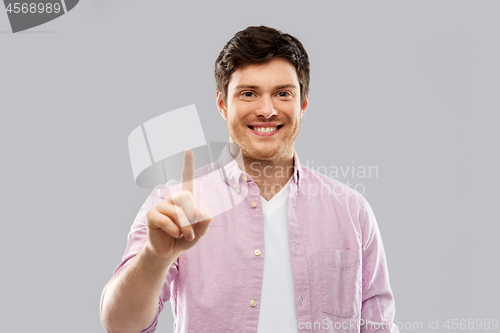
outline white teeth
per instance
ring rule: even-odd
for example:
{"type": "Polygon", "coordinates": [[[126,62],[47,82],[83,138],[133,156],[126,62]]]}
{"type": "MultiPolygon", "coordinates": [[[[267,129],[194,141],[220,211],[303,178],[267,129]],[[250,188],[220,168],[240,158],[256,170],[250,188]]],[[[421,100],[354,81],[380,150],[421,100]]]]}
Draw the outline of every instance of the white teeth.
{"type": "Polygon", "coordinates": [[[253,129],[259,132],[271,132],[276,131],[278,127],[253,127],[253,129]]]}

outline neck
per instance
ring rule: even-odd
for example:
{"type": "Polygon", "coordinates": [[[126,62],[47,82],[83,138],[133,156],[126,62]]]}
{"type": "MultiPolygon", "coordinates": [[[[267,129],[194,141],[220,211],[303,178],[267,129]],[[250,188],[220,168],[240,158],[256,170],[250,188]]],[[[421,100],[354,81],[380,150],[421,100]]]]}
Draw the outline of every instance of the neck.
{"type": "Polygon", "coordinates": [[[294,173],[294,167],[293,150],[287,154],[285,156],[271,159],[260,159],[250,156],[243,151],[239,152],[236,152],[237,148],[232,153],[241,170],[244,170],[255,182],[259,188],[261,196],[268,201],[276,195],[287,183],[294,173]]]}

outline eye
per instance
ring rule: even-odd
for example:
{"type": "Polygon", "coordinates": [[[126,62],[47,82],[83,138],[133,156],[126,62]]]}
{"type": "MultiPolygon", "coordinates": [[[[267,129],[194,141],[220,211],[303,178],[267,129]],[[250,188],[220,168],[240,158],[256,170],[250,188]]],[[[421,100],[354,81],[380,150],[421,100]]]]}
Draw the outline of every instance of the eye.
{"type": "Polygon", "coordinates": [[[283,92],[279,92],[277,95],[280,97],[286,97],[284,98],[291,96],[291,93],[290,93],[286,91],[281,91],[283,92]]]}
{"type": "Polygon", "coordinates": [[[244,92],[241,94],[245,97],[252,97],[255,95],[251,92],[247,91],[245,92],[244,92]]]}

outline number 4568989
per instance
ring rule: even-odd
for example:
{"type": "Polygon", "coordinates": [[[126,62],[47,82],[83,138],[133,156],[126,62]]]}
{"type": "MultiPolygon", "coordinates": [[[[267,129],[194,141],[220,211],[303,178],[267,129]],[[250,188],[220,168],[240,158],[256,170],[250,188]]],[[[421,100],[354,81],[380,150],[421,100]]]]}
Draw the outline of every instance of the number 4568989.
{"type": "Polygon", "coordinates": [[[453,330],[460,329],[468,329],[472,330],[473,329],[477,330],[480,329],[496,329],[499,327],[499,323],[497,319],[489,320],[491,319],[476,319],[478,320],[470,319],[466,320],[466,319],[449,319],[444,323],[444,328],[453,330]]]}
{"type": "Polygon", "coordinates": [[[29,13],[33,14],[38,13],[59,13],[61,10],[61,5],[58,3],[53,4],[51,3],[9,3],[5,10],[9,13],[22,13],[26,14],[29,13]]]}

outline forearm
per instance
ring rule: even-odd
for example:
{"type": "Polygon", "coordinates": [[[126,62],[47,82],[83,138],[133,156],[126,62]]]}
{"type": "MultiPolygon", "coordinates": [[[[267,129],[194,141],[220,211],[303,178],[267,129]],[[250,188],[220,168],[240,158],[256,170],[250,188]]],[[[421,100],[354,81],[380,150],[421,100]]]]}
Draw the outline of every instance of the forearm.
{"type": "Polygon", "coordinates": [[[122,272],[115,276],[108,282],[104,295],[101,316],[101,320],[104,327],[108,333],[135,333],[140,332],[148,326],[156,314],[158,305],[158,298],[167,273],[169,269],[180,253],[166,258],[158,258],[149,251],[146,246],[142,250],[122,272]]]}

